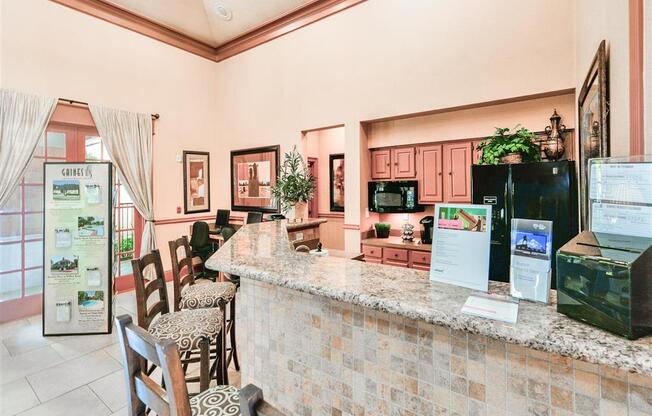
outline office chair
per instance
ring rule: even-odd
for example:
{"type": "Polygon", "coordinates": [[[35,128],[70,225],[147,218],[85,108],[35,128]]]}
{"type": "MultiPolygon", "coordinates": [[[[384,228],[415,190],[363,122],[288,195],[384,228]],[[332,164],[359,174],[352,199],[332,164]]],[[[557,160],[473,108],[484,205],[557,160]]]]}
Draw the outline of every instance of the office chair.
{"type": "Polygon", "coordinates": [[[203,270],[198,277],[205,277],[214,280],[217,274],[205,268],[205,262],[210,257],[213,252],[213,247],[209,235],[209,227],[207,223],[202,221],[198,221],[193,224],[190,245],[192,249],[192,256],[201,259],[201,263],[203,270]]]}
{"type": "Polygon", "coordinates": [[[247,216],[246,224],[249,224],[258,223],[262,222],[263,216],[262,212],[249,212],[247,216]]]}

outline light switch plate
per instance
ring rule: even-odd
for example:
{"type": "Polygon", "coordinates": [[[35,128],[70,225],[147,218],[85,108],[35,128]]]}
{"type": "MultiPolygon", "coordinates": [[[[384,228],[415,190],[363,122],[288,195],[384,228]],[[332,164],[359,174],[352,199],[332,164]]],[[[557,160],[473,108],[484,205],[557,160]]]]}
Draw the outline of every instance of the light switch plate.
{"type": "Polygon", "coordinates": [[[182,156],[181,154],[177,154],[176,157],[176,162],[181,163],[182,161],[182,156]]]}

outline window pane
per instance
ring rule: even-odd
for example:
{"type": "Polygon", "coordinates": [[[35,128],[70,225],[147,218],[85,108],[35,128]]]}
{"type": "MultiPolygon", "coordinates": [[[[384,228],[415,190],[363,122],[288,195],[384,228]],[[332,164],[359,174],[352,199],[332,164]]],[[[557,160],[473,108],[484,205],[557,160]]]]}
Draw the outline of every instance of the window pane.
{"type": "Polygon", "coordinates": [[[34,186],[25,186],[25,211],[43,211],[43,185],[36,185],[34,186]]]}
{"type": "Polygon", "coordinates": [[[38,268],[40,269],[29,270],[25,272],[25,295],[27,296],[42,293],[43,285],[43,268],[38,268]]]}
{"type": "Polygon", "coordinates": [[[20,212],[21,208],[21,199],[22,195],[21,186],[16,186],[12,192],[12,193],[5,205],[0,209],[0,212],[6,213],[7,212],[20,212]]]}
{"type": "Polygon", "coordinates": [[[28,268],[39,266],[42,266],[43,260],[43,241],[25,242],[25,267],[28,268]]]}
{"type": "Polygon", "coordinates": [[[120,185],[119,188],[120,204],[133,204],[133,202],[128,193],[124,185],[120,185]]]}
{"type": "MultiPolygon", "coordinates": [[[[15,241],[20,241],[21,237],[21,217],[20,213],[15,215],[0,215],[0,242],[15,241]]],[[[0,250],[2,250],[2,246],[0,246],[0,250]]]]}
{"type": "Polygon", "coordinates": [[[121,255],[120,258],[120,265],[118,273],[119,276],[124,276],[129,275],[133,273],[132,269],[131,260],[133,256],[130,254],[126,255],[121,255]]]}
{"type": "Polygon", "coordinates": [[[0,272],[13,270],[17,270],[21,269],[21,246],[20,242],[15,244],[3,244],[0,248],[0,272]]]}
{"type": "Polygon", "coordinates": [[[0,274],[0,301],[3,301],[20,298],[21,296],[21,272],[5,274],[0,274]]]}
{"type": "Polygon", "coordinates": [[[51,157],[66,158],[66,134],[58,132],[47,132],[47,156],[51,157]]]}
{"type": "Polygon", "coordinates": [[[33,158],[30,162],[24,176],[25,183],[43,183],[43,165],[44,159],[37,158],[33,158]]]}
{"type": "Polygon", "coordinates": [[[43,226],[42,220],[43,218],[43,214],[29,214],[25,215],[25,238],[27,239],[42,238],[43,226]]]}
{"type": "Polygon", "coordinates": [[[102,144],[100,138],[96,136],[87,136],[85,140],[86,156],[86,161],[98,161],[102,160],[102,144]]]}

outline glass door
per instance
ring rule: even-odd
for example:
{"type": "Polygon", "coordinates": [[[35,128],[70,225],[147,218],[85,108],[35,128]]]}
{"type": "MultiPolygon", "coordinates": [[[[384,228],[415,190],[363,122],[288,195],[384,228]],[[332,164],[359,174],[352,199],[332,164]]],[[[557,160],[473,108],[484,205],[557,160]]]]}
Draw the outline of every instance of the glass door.
{"type": "MultiPolygon", "coordinates": [[[[34,157],[7,204],[0,211],[0,321],[6,321],[40,313],[43,276],[43,226],[42,222],[44,206],[43,191],[43,162],[64,162],[109,161],[108,156],[95,129],[71,125],[50,123],[37,147],[34,157]]],[[[115,277],[128,276],[132,274],[130,261],[138,251],[142,229],[142,220],[123,186],[116,179],[117,198],[114,216],[115,250],[118,263],[115,277]]]]}

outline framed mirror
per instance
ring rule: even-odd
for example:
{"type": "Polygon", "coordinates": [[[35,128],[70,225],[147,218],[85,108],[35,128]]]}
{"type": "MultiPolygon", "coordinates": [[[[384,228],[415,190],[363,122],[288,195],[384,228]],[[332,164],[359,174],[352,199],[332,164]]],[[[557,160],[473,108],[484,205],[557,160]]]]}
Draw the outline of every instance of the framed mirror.
{"type": "Polygon", "coordinates": [[[581,225],[582,231],[588,227],[588,188],[589,182],[588,159],[599,157],[606,157],[610,156],[609,101],[608,76],[608,59],[605,40],[602,40],[592,62],[578,97],[578,121],[579,125],[578,140],[578,155],[581,225]]]}

